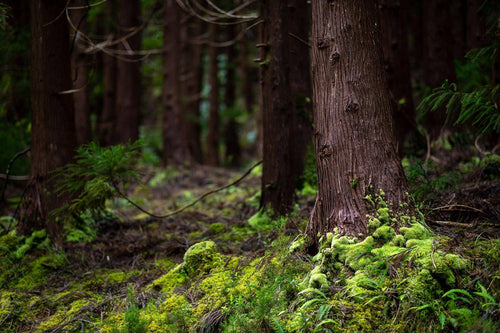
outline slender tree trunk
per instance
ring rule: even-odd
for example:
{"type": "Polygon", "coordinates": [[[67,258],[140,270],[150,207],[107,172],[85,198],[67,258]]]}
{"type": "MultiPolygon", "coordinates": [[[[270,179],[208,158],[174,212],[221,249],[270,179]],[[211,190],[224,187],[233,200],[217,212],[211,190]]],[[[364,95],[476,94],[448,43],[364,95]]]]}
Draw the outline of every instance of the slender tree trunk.
{"type": "Polygon", "coordinates": [[[182,119],[184,130],[184,134],[187,145],[190,158],[195,163],[202,163],[201,137],[200,114],[201,85],[202,75],[202,52],[203,48],[201,44],[195,44],[192,39],[199,39],[201,34],[202,21],[194,17],[190,17],[185,13],[185,23],[181,25],[181,38],[182,50],[181,65],[182,71],[181,76],[181,92],[183,108],[185,111],[182,119]]]}
{"type": "Polygon", "coordinates": [[[415,112],[412,93],[406,22],[407,14],[407,0],[379,0],[379,8],[382,38],[383,60],[384,68],[387,75],[388,85],[391,95],[391,101],[393,104],[393,123],[398,125],[394,128],[398,151],[401,157],[404,142],[416,128],[415,112]]]}
{"type": "MultiPolygon", "coordinates": [[[[241,80],[241,92],[243,96],[245,108],[246,108],[247,112],[252,112],[253,107],[255,103],[254,91],[253,86],[253,80],[252,69],[249,65],[248,52],[249,54],[248,40],[244,38],[238,43],[239,49],[238,48],[239,65],[241,80]]],[[[246,26],[242,25],[241,29],[246,29],[246,26]]]]}
{"type": "Polygon", "coordinates": [[[82,38],[82,34],[87,34],[88,26],[87,21],[87,17],[90,7],[86,8],[87,0],[75,0],[71,2],[73,7],[80,7],[77,9],[72,9],[70,13],[71,21],[76,30],[71,27],[72,41],[71,49],[72,53],[72,75],[73,85],[76,90],[73,96],[75,107],[75,127],[77,144],[80,145],[90,142],[91,138],[91,133],[90,110],[88,89],[89,71],[89,57],[85,54],[84,50],[86,46],[85,42],[82,38]]]}
{"type": "MultiPolygon", "coordinates": [[[[116,58],[103,52],[101,55],[102,56],[103,78],[103,88],[104,92],[103,96],[102,107],[98,121],[97,129],[99,141],[102,146],[108,146],[112,144],[114,136],[116,120],[116,99],[117,77],[117,63],[116,58]]],[[[117,17],[116,12],[117,12],[116,7],[117,7],[116,0],[111,0],[106,4],[105,17],[112,18],[104,23],[104,29],[108,39],[113,40],[113,32],[112,22],[114,22],[117,17]]]]}
{"type": "Polygon", "coordinates": [[[122,37],[135,33],[123,42],[121,49],[126,51],[130,51],[130,54],[122,56],[117,62],[116,124],[113,143],[115,144],[128,142],[129,140],[134,141],[138,139],[139,135],[141,83],[140,63],[139,58],[132,53],[140,49],[141,39],[141,32],[136,30],[141,26],[139,21],[140,7],[140,0],[128,0],[120,2],[118,13],[118,21],[120,32],[119,36],[122,37]]]}
{"type": "Polygon", "coordinates": [[[214,45],[217,41],[217,27],[215,24],[211,24],[209,30],[209,39],[210,43],[209,52],[209,75],[210,95],[209,99],[210,105],[210,109],[207,139],[207,152],[206,160],[208,165],[219,166],[219,160],[218,147],[219,139],[219,93],[218,70],[218,48],[214,45]]]}
{"type": "Polygon", "coordinates": [[[312,240],[317,240],[318,233],[324,234],[338,228],[339,233],[357,236],[367,234],[367,215],[376,215],[376,209],[364,197],[385,191],[384,199],[395,213],[401,213],[403,203],[410,203],[406,194],[406,181],[396,150],[391,118],[392,106],[382,67],[381,37],[378,28],[377,3],[371,0],[340,0],[332,2],[312,0],[312,65],[316,160],[318,171],[318,191],[316,204],[306,231],[312,240]]]}
{"type": "Polygon", "coordinates": [[[263,105],[263,167],[261,207],[270,205],[274,211],[280,214],[286,214],[292,209],[293,205],[296,181],[302,174],[303,163],[309,128],[306,124],[308,119],[307,108],[308,93],[302,89],[309,84],[309,66],[308,49],[306,43],[309,28],[306,1],[279,1],[261,0],[261,14],[264,22],[261,24],[260,63],[261,88],[263,105]]]}
{"type": "MultiPolygon", "coordinates": [[[[238,124],[236,120],[236,112],[235,108],[236,96],[236,81],[235,72],[238,54],[234,44],[230,44],[226,49],[227,60],[226,65],[225,100],[226,108],[230,109],[231,111],[227,120],[224,126],[224,140],[226,149],[225,154],[226,164],[232,166],[238,166],[240,162],[241,148],[239,143],[238,130],[238,124]]],[[[230,24],[226,29],[226,38],[229,42],[236,38],[236,26],[230,24]]]]}
{"type": "Polygon", "coordinates": [[[163,160],[166,165],[171,164],[185,164],[189,162],[189,157],[188,148],[184,136],[183,125],[181,117],[181,109],[180,58],[181,49],[180,40],[180,26],[181,10],[178,6],[175,0],[165,0],[165,7],[164,46],[163,63],[163,93],[162,97],[163,111],[163,145],[164,151],[163,160]]]}
{"type": "MultiPolygon", "coordinates": [[[[424,49],[423,60],[423,79],[425,84],[431,88],[435,88],[442,85],[446,79],[452,82],[456,82],[456,77],[453,59],[453,41],[450,27],[452,23],[450,15],[450,0],[423,0],[424,19],[423,22],[424,49]]],[[[442,129],[445,124],[446,116],[445,110],[441,109],[427,114],[424,120],[424,124],[428,131],[432,139],[436,139],[440,134],[442,129]]]]}
{"type": "Polygon", "coordinates": [[[30,178],[22,208],[20,222],[17,228],[21,234],[29,234],[34,230],[45,228],[53,241],[58,242],[60,234],[61,225],[48,213],[66,203],[66,198],[55,195],[54,182],[51,172],[71,161],[75,147],[74,132],[74,107],[72,95],[65,92],[72,89],[70,63],[68,27],[67,20],[61,13],[67,4],[67,0],[59,0],[49,2],[31,1],[31,89],[32,123],[31,164],[30,178]]]}

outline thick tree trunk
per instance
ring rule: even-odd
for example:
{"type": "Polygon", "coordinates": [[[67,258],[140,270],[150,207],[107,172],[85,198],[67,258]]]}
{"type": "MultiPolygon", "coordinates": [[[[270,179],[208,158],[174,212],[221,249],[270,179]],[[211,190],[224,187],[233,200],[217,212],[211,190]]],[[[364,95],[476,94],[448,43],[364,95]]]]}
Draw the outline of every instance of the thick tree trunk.
{"type": "Polygon", "coordinates": [[[71,94],[65,93],[72,88],[70,64],[68,26],[66,18],[61,14],[67,4],[67,0],[60,0],[47,2],[31,1],[31,89],[32,123],[31,163],[30,180],[24,200],[18,229],[21,234],[29,234],[34,230],[45,228],[53,241],[58,242],[62,225],[53,218],[48,213],[66,203],[66,198],[55,195],[54,182],[51,172],[71,161],[75,147],[74,130],[74,106],[71,94]]]}
{"type": "MultiPolygon", "coordinates": [[[[225,164],[231,166],[238,166],[240,162],[241,148],[239,143],[238,130],[238,124],[236,120],[235,104],[236,100],[236,81],[235,72],[238,54],[234,44],[230,44],[226,49],[227,60],[226,65],[225,99],[225,107],[231,110],[231,111],[227,120],[224,126],[224,141],[226,150],[225,153],[225,164]]],[[[231,41],[236,38],[236,27],[233,25],[229,25],[226,29],[226,40],[231,41]]]]}
{"type": "Polygon", "coordinates": [[[189,162],[189,157],[187,145],[184,136],[182,119],[181,118],[181,98],[180,71],[180,24],[181,10],[178,6],[175,0],[165,0],[165,7],[164,45],[163,64],[163,93],[162,97],[163,111],[163,143],[164,153],[163,158],[164,164],[185,164],[189,162]]]}
{"type": "Polygon", "coordinates": [[[72,53],[72,74],[73,86],[76,91],[73,96],[75,107],[75,125],[77,145],[87,144],[91,139],[91,133],[90,110],[88,89],[89,71],[89,58],[84,51],[86,44],[82,37],[82,33],[87,34],[88,27],[87,20],[87,15],[90,7],[86,8],[87,0],[75,0],[70,3],[74,7],[80,8],[70,10],[72,24],[77,30],[71,29],[72,41],[71,49],[72,53]]]}
{"type": "MultiPolygon", "coordinates": [[[[423,46],[424,46],[422,78],[427,86],[434,88],[441,86],[446,79],[452,82],[456,82],[456,77],[453,58],[453,41],[450,27],[452,23],[450,15],[450,0],[423,0],[423,46]]],[[[427,113],[424,123],[432,139],[436,139],[440,134],[442,129],[445,124],[446,116],[445,109],[427,113]]]]}
{"type": "Polygon", "coordinates": [[[356,236],[367,234],[367,215],[376,215],[376,209],[364,198],[368,195],[379,194],[382,189],[385,193],[384,198],[391,209],[398,214],[403,203],[410,203],[406,193],[406,181],[396,150],[392,126],[391,111],[392,105],[382,67],[382,53],[376,2],[369,0],[339,0],[334,2],[312,1],[312,65],[316,159],[318,171],[318,191],[316,204],[306,231],[312,240],[317,240],[317,235],[333,231],[336,227],[340,233],[356,236]]]}
{"type": "Polygon", "coordinates": [[[140,49],[141,39],[141,32],[136,30],[140,28],[139,16],[140,12],[140,0],[129,0],[120,2],[118,13],[119,34],[120,38],[136,32],[122,43],[121,50],[130,51],[130,54],[124,55],[117,60],[116,124],[113,143],[115,144],[138,140],[139,135],[140,109],[141,85],[141,78],[139,57],[133,55],[133,52],[140,49]]]}
{"type": "Polygon", "coordinates": [[[472,49],[484,47],[486,43],[486,30],[485,20],[481,16],[480,9],[485,0],[466,0],[466,50],[468,51],[472,49]]]}
{"type": "Polygon", "coordinates": [[[407,14],[407,0],[379,0],[379,8],[382,38],[382,46],[384,58],[383,63],[387,77],[388,85],[391,95],[391,101],[393,104],[393,119],[395,136],[397,141],[398,152],[401,156],[404,142],[416,128],[415,112],[412,93],[406,22],[407,14]]]}
{"type": "Polygon", "coordinates": [[[280,214],[286,214],[292,209],[296,182],[297,178],[302,175],[303,161],[308,140],[308,107],[309,63],[308,48],[306,44],[308,33],[308,11],[306,1],[279,1],[261,0],[261,13],[263,20],[261,24],[260,62],[260,75],[263,106],[263,167],[261,207],[270,205],[274,211],[280,214]]]}
{"type": "Polygon", "coordinates": [[[209,74],[210,96],[209,95],[210,110],[208,126],[207,141],[206,160],[208,165],[217,166],[219,165],[218,143],[219,143],[219,93],[218,70],[218,48],[214,45],[217,41],[217,27],[215,24],[211,24],[209,30],[209,39],[210,43],[209,52],[209,74]]]}
{"type": "Polygon", "coordinates": [[[199,39],[201,33],[202,21],[194,17],[189,17],[185,13],[185,23],[181,25],[181,38],[182,50],[181,65],[182,71],[181,76],[181,88],[182,104],[185,111],[182,119],[184,131],[184,136],[186,141],[191,162],[202,164],[201,136],[200,115],[199,107],[200,109],[202,70],[202,53],[203,47],[200,43],[195,44],[192,39],[199,39]]]}

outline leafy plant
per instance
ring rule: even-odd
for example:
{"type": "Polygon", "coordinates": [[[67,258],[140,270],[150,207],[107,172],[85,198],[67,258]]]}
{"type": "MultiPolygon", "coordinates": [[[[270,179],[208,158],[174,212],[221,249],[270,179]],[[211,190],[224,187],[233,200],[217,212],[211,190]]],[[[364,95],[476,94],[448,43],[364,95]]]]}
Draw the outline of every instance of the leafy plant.
{"type": "Polygon", "coordinates": [[[95,213],[104,211],[105,205],[105,201],[112,198],[119,196],[117,189],[128,184],[132,181],[137,180],[139,173],[135,167],[135,165],[140,153],[141,141],[137,142],[107,147],[101,147],[96,143],[92,142],[78,148],[74,163],[69,164],[58,170],[55,175],[58,179],[58,186],[57,191],[61,194],[66,194],[75,198],[69,205],[61,209],[67,209],[78,214],[84,213],[87,209],[95,213]]]}
{"type": "MultiPolygon", "coordinates": [[[[500,85],[493,85],[488,83],[487,74],[477,75],[478,69],[485,68],[491,68],[491,63],[497,55],[500,44],[494,44],[485,48],[470,51],[465,57],[469,60],[458,69],[459,78],[462,77],[463,84],[459,85],[446,81],[442,86],[435,89],[426,97],[422,101],[417,109],[420,113],[432,112],[437,110],[446,109],[448,117],[447,122],[453,122],[453,125],[471,124],[477,133],[481,134],[500,133],[500,111],[499,113],[497,102],[500,97],[500,85]],[[472,73],[476,78],[471,80],[472,73]]],[[[481,72],[486,73],[486,69],[481,72]]]]}

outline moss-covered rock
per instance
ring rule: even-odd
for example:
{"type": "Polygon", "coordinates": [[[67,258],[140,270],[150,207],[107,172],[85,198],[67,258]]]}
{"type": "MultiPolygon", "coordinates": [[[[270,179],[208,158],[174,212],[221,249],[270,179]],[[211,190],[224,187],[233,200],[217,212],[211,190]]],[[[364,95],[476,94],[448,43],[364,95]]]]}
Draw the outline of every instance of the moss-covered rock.
{"type": "Polygon", "coordinates": [[[217,265],[220,259],[220,256],[217,251],[217,245],[212,241],[205,241],[195,244],[188,249],[184,255],[183,262],[183,268],[189,276],[204,274],[208,273],[215,265],[217,265]]]}

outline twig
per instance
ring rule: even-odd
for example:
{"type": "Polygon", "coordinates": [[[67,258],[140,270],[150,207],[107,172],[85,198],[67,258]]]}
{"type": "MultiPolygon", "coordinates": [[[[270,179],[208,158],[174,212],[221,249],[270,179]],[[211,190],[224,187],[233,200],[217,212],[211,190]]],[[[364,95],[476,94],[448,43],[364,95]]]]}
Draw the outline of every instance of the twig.
{"type": "Polygon", "coordinates": [[[25,154],[30,151],[30,147],[25,149],[15,154],[13,158],[10,160],[5,174],[5,178],[1,177],[0,178],[6,179],[5,180],[0,201],[1,202],[3,202],[5,198],[5,194],[9,178],[11,178],[14,180],[21,180],[19,179],[14,179],[18,177],[17,176],[13,176],[9,177],[12,165],[18,157],[19,157],[25,154]]]}
{"type": "Polygon", "coordinates": [[[431,146],[429,133],[424,129],[423,129],[426,139],[427,150],[426,155],[425,161],[424,163],[426,167],[431,154],[431,146]]]}
{"type": "Polygon", "coordinates": [[[451,205],[443,206],[430,209],[430,210],[434,211],[435,210],[450,210],[456,207],[462,208],[466,208],[477,212],[483,213],[483,211],[481,210],[470,206],[458,204],[453,204],[451,205]]]}
{"type": "Polygon", "coordinates": [[[262,163],[262,160],[260,160],[251,167],[239,178],[231,183],[209,191],[204,193],[192,202],[174,211],[164,215],[157,215],[146,210],[134,202],[130,199],[122,192],[120,190],[116,184],[112,184],[113,187],[121,197],[125,199],[129,203],[139,210],[146,214],[150,216],[158,219],[162,219],[176,215],[180,213],[188,208],[193,206],[197,203],[202,200],[206,197],[210,195],[218,192],[222,190],[238,184],[256,167],[262,163]]]}
{"type": "Polygon", "coordinates": [[[464,223],[449,221],[439,221],[429,220],[430,222],[441,225],[446,226],[459,227],[472,228],[476,225],[475,224],[474,222],[470,223],[464,223]]]}
{"type": "Polygon", "coordinates": [[[309,48],[311,48],[311,44],[298,36],[292,33],[289,33],[289,37],[290,36],[296,39],[304,44],[309,48]]]}

